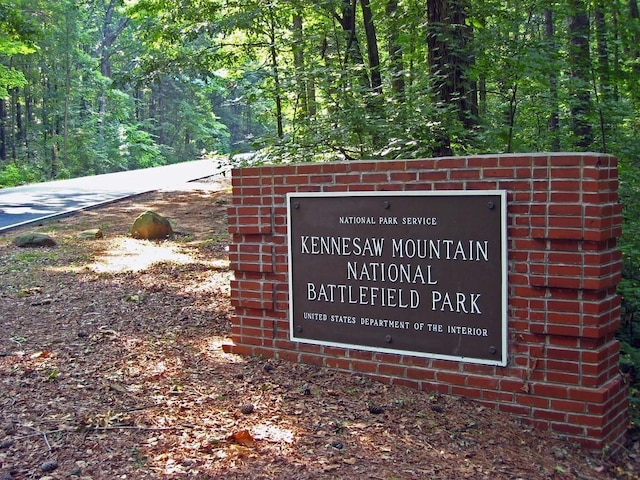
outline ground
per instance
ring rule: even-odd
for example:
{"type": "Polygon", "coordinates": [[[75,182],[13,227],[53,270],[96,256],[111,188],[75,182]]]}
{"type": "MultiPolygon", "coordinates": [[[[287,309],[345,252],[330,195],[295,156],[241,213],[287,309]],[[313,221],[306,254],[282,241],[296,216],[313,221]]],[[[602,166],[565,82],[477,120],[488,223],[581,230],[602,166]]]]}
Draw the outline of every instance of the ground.
{"type": "Polygon", "coordinates": [[[0,235],[0,480],[17,479],[353,479],[640,479],[640,442],[633,434],[614,457],[604,452],[587,452],[546,432],[536,431],[512,417],[494,411],[468,400],[378,384],[358,375],[350,375],[310,366],[225,354],[221,347],[228,339],[230,316],[226,210],[229,194],[226,182],[205,182],[184,190],[157,192],[0,235]],[[166,241],[152,242],[128,238],[127,232],[136,216],[149,208],[169,218],[178,234],[166,241]],[[57,247],[25,250],[10,243],[22,231],[40,231],[55,237],[57,247]],[[78,232],[101,227],[105,237],[95,240],[79,239],[78,232]]]}

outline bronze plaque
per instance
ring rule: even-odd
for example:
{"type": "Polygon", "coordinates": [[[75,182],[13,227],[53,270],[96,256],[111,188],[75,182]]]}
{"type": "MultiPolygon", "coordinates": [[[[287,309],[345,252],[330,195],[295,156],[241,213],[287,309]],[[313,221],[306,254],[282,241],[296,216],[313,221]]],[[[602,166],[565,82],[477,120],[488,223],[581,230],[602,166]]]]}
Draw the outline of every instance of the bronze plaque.
{"type": "Polygon", "coordinates": [[[299,342],[446,359],[493,365],[506,365],[506,193],[502,191],[424,191],[420,192],[288,193],[290,321],[290,339],[299,342]]]}

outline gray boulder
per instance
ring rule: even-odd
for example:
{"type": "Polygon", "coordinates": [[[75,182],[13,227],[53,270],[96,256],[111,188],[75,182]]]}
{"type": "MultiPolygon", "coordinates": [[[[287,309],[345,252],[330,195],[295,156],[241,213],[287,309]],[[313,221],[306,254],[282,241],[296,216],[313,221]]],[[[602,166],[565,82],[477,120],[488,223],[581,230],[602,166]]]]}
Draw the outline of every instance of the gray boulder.
{"type": "Polygon", "coordinates": [[[26,232],[15,237],[12,242],[15,246],[23,248],[30,248],[51,247],[56,246],[55,240],[51,237],[45,234],[32,232],[26,232]]]}

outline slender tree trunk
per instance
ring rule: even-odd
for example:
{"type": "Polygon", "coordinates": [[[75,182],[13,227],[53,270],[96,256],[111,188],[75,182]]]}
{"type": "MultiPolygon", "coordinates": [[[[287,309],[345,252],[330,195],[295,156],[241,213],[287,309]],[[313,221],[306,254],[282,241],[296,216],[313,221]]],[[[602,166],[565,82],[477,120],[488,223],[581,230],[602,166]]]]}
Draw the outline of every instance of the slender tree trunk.
{"type": "Polygon", "coordinates": [[[275,15],[273,5],[269,5],[269,20],[270,52],[275,92],[276,112],[277,132],[278,138],[284,138],[282,102],[280,78],[279,73],[279,67],[276,46],[275,15]]]}
{"type": "Polygon", "coordinates": [[[379,54],[376,31],[370,4],[370,0],[360,0],[363,16],[364,25],[367,44],[367,50],[371,83],[371,89],[373,93],[378,95],[382,94],[382,78],[380,68],[380,63],[379,54]]]}
{"type": "Polygon", "coordinates": [[[305,118],[309,115],[309,107],[307,95],[305,63],[304,60],[304,49],[303,16],[298,10],[293,17],[293,32],[294,38],[293,51],[294,65],[296,74],[297,96],[300,113],[298,117],[305,118]]]}
{"type": "MultiPolygon", "coordinates": [[[[343,0],[342,7],[342,15],[333,14],[340,24],[346,38],[346,44],[344,58],[344,66],[345,70],[350,65],[356,66],[360,65],[364,66],[364,61],[356,32],[356,14],[357,0],[343,0]]],[[[362,89],[371,89],[371,84],[365,68],[362,74],[358,75],[358,80],[359,84],[362,89]]]]}
{"type": "MultiPolygon", "coordinates": [[[[558,79],[557,72],[552,68],[549,72],[549,84],[550,108],[551,112],[549,116],[547,124],[551,139],[551,151],[561,151],[559,131],[560,127],[560,122],[558,98],[558,79]]],[[[545,34],[550,51],[555,52],[556,48],[553,13],[550,8],[546,8],[544,12],[545,24],[545,34]]]]}
{"type": "Polygon", "coordinates": [[[303,21],[303,14],[298,10],[293,17],[294,45],[293,49],[294,59],[294,64],[296,72],[296,82],[298,90],[297,94],[300,107],[300,116],[304,118],[312,117],[316,115],[316,98],[314,77],[306,69],[307,65],[305,59],[303,21]]]}
{"type": "Polygon", "coordinates": [[[568,20],[569,50],[569,61],[572,98],[570,105],[574,146],[581,150],[589,150],[593,140],[592,126],[589,120],[589,115],[591,110],[590,77],[589,26],[589,20],[583,0],[569,0],[570,12],[568,20]]]}
{"type": "MultiPolygon", "coordinates": [[[[129,19],[122,19],[114,26],[114,17],[118,4],[117,0],[111,0],[107,6],[103,23],[101,41],[98,50],[98,57],[100,61],[100,70],[102,75],[106,78],[111,78],[112,74],[110,61],[111,49],[118,37],[129,23],[129,19]]],[[[100,92],[98,101],[99,105],[99,137],[103,140],[105,135],[104,124],[104,119],[106,115],[107,106],[106,97],[106,92],[103,87],[100,92]]]]}
{"type": "Polygon", "coordinates": [[[607,39],[608,33],[605,18],[605,5],[603,0],[595,0],[594,5],[594,20],[596,33],[596,37],[598,74],[597,82],[594,80],[594,92],[597,94],[600,129],[601,152],[607,153],[607,145],[608,129],[604,111],[612,98],[611,89],[609,59],[609,52],[607,39]]]}
{"type": "Polygon", "coordinates": [[[7,158],[6,139],[6,132],[7,114],[6,101],[0,97],[0,161],[6,162],[7,158]]]}
{"type": "Polygon", "coordinates": [[[65,87],[63,119],[63,129],[62,134],[63,138],[62,143],[63,145],[62,160],[64,164],[68,164],[69,160],[68,156],[69,154],[68,146],[69,136],[69,115],[71,91],[71,67],[70,52],[72,47],[71,42],[71,25],[71,21],[69,17],[69,11],[65,16],[65,42],[66,40],[65,57],[64,61],[65,63],[65,81],[64,85],[65,87]]]}
{"type": "Polygon", "coordinates": [[[397,18],[398,12],[398,0],[388,0],[385,11],[390,25],[387,39],[391,78],[391,88],[398,101],[403,101],[404,97],[405,87],[403,53],[400,41],[400,23],[397,18]]]}
{"type": "Polygon", "coordinates": [[[9,133],[8,146],[11,153],[11,158],[14,162],[17,158],[17,142],[18,144],[17,133],[16,119],[18,108],[17,106],[18,102],[18,89],[14,88],[11,92],[10,99],[11,97],[10,108],[9,133]]]}
{"type": "Polygon", "coordinates": [[[629,88],[631,95],[635,102],[640,102],[640,12],[637,0],[629,0],[629,9],[632,26],[634,27],[633,39],[630,52],[632,60],[632,75],[630,75],[629,88]]]}

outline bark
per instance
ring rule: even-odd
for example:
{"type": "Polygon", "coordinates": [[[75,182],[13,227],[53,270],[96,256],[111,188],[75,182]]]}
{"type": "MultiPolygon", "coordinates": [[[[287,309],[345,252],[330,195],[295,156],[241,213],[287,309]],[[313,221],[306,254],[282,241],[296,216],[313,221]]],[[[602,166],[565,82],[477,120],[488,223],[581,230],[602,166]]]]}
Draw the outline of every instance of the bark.
{"type": "Polygon", "coordinates": [[[598,110],[600,127],[601,147],[602,152],[607,152],[607,142],[608,130],[604,116],[603,109],[611,98],[610,72],[609,63],[609,51],[607,39],[608,33],[605,18],[605,6],[603,0],[595,0],[594,5],[594,19],[596,34],[598,84],[593,86],[598,98],[598,110]]]}
{"type": "MultiPolygon", "coordinates": [[[[552,68],[549,73],[549,93],[551,106],[551,112],[549,116],[547,124],[551,139],[551,151],[561,151],[559,132],[560,127],[558,99],[558,79],[557,72],[552,68]]],[[[546,8],[544,12],[545,26],[545,34],[550,51],[555,52],[556,48],[555,36],[553,18],[553,13],[550,8],[546,8]]]]}
{"type": "Polygon", "coordinates": [[[382,94],[382,79],[380,69],[380,62],[376,31],[370,4],[370,0],[360,0],[363,16],[364,25],[367,44],[367,50],[371,83],[371,89],[374,94],[382,94]]]}
{"type": "Polygon", "coordinates": [[[303,14],[297,11],[293,17],[293,27],[295,42],[293,49],[294,59],[294,64],[296,72],[299,104],[300,104],[300,116],[304,118],[312,117],[316,114],[315,85],[313,77],[306,70],[306,65],[304,47],[303,14]]]}
{"type": "MultiPolygon", "coordinates": [[[[467,69],[473,62],[473,58],[468,49],[468,43],[473,31],[466,25],[466,12],[468,8],[468,0],[428,0],[427,5],[428,15],[427,38],[429,71],[432,78],[433,91],[437,102],[444,107],[450,105],[454,106],[459,119],[466,128],[471,128],[477,123],[477,111],[476,90],[472,83],[466,78],[467,69]]],[[[447,136],[443,132],[443,137],[439,139],[435,154],[448,155],[452,153],[447,136]]]]}
{"type": "Polygon", "coordinates": [[[582,150],[588,150],[592,143],[593,139],[592,127],[589,121],[589,116],[591,108],[590,79],[589,25],[589,20],[583,0],[569,0],[570,12],[568,20],[569,48],[569,60],[572,98],[570,108],[575,148],[582,150]]]}
{"type": "Polygon", "coordinates": [[[7,120],[6,107],[6,102],[4,99],[0,99],[0,159],[5,163],[7,159],[6,138],[6,124],[7,120]]]}
{"type": "Polygon", "coordinates": [[[634,61],[632,63],[632,74],[630,77],[629,91],[636,102],[640,102],[640,91],[638,78],[640,78],[640,12],[637,0],[629,0],[629,8],[631,23],[634,28],[631,56],[634,61]]]}
{"type": "MultiPolygon", "coordinates": [[[[334,17],[340,24],[345,35],[346,43],[344,58],[344,68],[351,64],[354,65],[364,65],[364,61],[356,33],[356,12],[357,0],[343,0],[341,15],[334,13],[334,17]]],[[[370,88],[371,84],[368,76],[363,69],[363,74],[358,76],[359,83],[362,88],[370,88]]]]}
{"type": "Polygon", "coordinates": [[[269,19],[270,52],[275,92],[276,113],[277,133],[278,138],[284,138],[282,103],[280,78],[279,73],[279,67],[277,55],[276,44],[275,17],[274,8],[271,4],[269,7],[269,19]]]}
{"type": "MultiPolygon", "coordinates": [[[[129,23],[129,19],[123,19],[114,25],[114,15],[116,12],[117,0],[111,0],[107,7],[103,23],[101,41],[98,50],[98,56],[100,60],[100,70],[102,75],[107,78],[112,78],[110,59],[112,46],[119,36],[129,23]]],[[[102,120],[106,114],[107,105],[106,104],[106,93],[103,89],[100,93],[98,101],[99,105],[99,115],[100,119],[99,126],[99,135],[102,139],[105,133],[104,130],[104,121],[102,120]]]]}
{"type": "Polygon", "coordinates": [[[398,0],[389,0],[386,5],[386,14],[390,24],[387,41],[391,78],[391,86],[393,93],[397,96],[399,101],[403,100],[405,88],[403,55],[399,35],[400,24],[397,18],[398,10],[398,0]]]}
{"type": "Polygon", "coordinates": [[[293,17],[293,32],[294,38],[293,51],[294,65],[296,73],[297,93],[298,103],[300,107],[300,117],[304,118],[308,116],[309,107],[308,102],[305,76],[306,77],[304,57],[303,38],[303,18],[301,13],[296,12],[293,17]]]}

